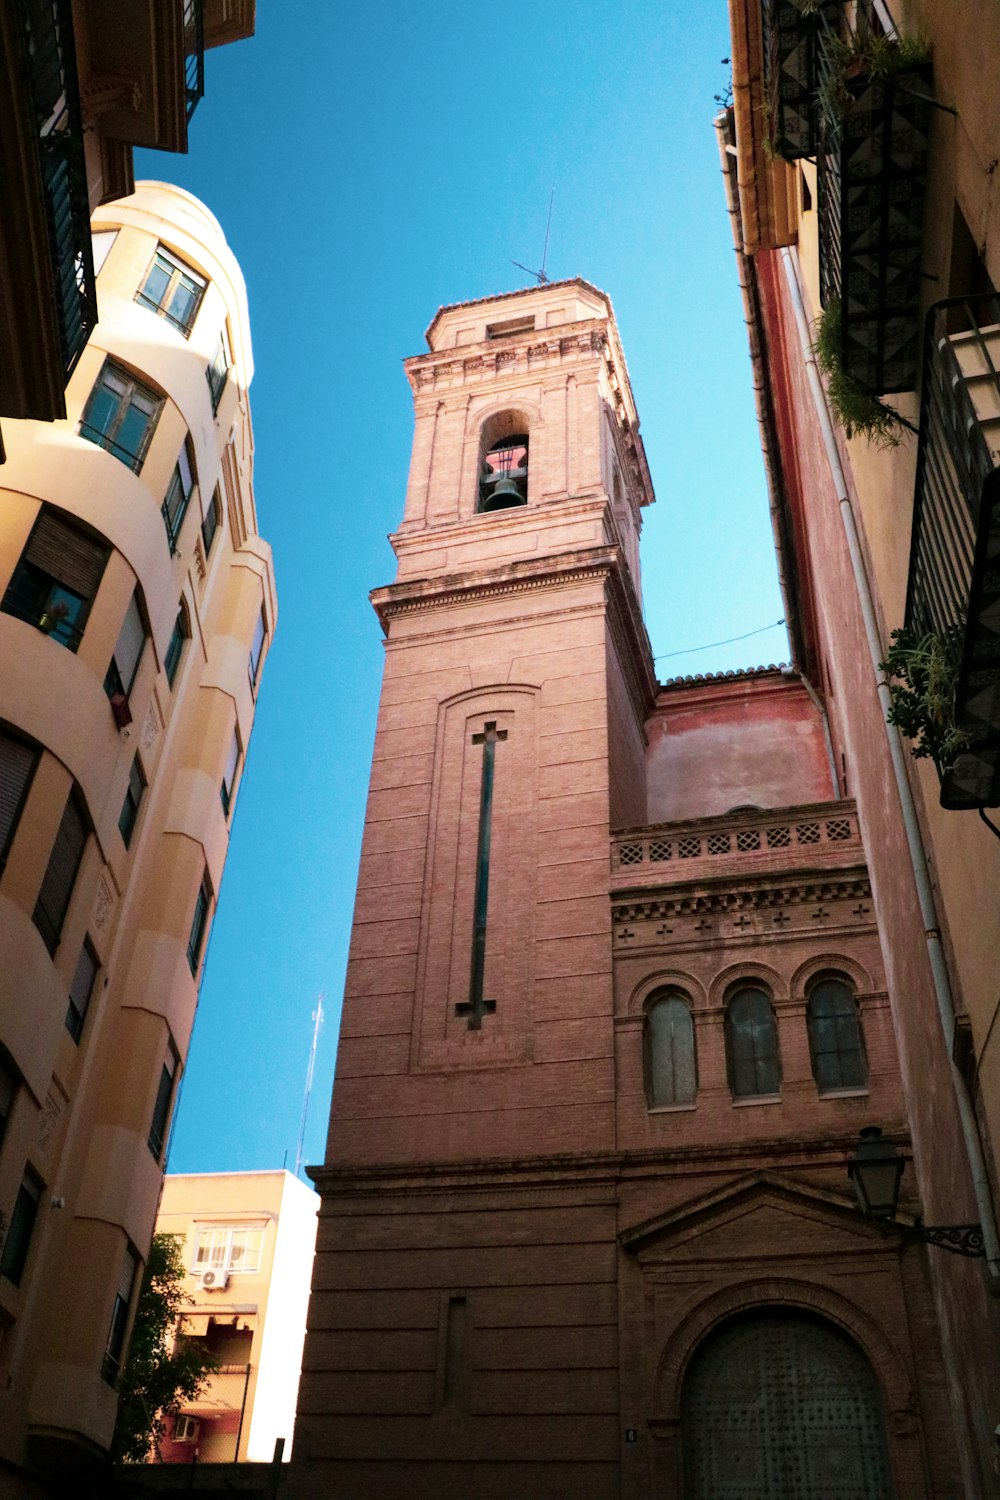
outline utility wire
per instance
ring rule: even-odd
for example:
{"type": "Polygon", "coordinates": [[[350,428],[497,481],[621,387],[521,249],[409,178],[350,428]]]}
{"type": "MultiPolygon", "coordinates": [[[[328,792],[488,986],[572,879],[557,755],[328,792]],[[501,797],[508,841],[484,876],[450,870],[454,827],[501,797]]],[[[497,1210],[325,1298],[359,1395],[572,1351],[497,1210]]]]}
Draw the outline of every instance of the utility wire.
{"type": "Polygon", "coordinates": [[[652,659],[658,661],[685,654],[691,654],[698,651],[726,645],[744,640],[756,635],[785,624],[786,620],[782,618],[777,621],[738,636],[696,647],[688,648],[659,655],[652,659]]]}

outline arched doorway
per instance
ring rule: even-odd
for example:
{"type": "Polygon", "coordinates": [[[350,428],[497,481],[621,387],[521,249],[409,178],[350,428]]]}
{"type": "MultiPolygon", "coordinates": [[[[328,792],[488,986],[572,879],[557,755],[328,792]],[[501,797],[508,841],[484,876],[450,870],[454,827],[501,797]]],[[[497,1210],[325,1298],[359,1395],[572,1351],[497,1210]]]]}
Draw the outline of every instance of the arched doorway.
{"type": "Polygon", "coordinates": [[[819,1318],[788,1309],[768,1309],[733,1318],[708,1337],[693,1358],[684,1383],[682,1414],[686,1500],[892,1500],[880,1395],[872,1369],[859,1347],[835,1326],[819,1318]]]}

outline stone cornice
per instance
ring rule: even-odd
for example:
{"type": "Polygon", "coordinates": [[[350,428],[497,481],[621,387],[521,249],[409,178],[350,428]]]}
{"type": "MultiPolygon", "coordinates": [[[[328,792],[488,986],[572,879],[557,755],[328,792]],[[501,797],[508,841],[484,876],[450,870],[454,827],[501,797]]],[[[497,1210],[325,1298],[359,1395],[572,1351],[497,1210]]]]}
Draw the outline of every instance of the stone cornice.
{"type": "MultiPolygon", "coordinates": [[[[665,1167],[676,1172],[734,1172],[760,1169],[762,1157],[783,1166],[832,1166],[842,1169],[846,1154],[856,1145],[856,1127],[852,1119],[841,1134],[739,1140],[730,1143],[530,1157],[352,1165],[312,1165],[307,1171],[321,1195],[379,1197],[391,1186],[393,1194],[432,1194],[459,1190],[522,1191],[527,1188],[552,1189],[622,1183],[662,1177],[665,1167]]],[[[900,1148],[908,1149],[909,1134],[887,1121],[886,1135],[900,1148]]]]}
{"type": "Polygon", "coordinates": [[[835,871],[796,872],[793,878],[777,876],[746,881],[737,874],[715,880],[673,884],[668,890],[661,886],[645,891],[611,892],[613,923],[698,915],[721,915],[746,910],[776,908],[815,902],[871,899],[871,886],[865,866],[854,866],[835,871]]]}

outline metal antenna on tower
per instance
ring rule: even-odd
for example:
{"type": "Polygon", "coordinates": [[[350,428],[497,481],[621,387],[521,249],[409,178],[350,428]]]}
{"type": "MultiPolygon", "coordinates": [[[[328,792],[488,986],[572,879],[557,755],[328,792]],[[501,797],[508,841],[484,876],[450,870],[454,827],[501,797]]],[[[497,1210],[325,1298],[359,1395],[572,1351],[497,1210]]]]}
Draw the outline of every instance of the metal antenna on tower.
{"type": "Polygon", "coordinates": [[[535,277],[540,285],[547,284],[550,279],[546,272],[547,255],[549,240],[554,194],[554,185],[551,190],[541,268],[535,271],[512,258],[511,263],[535,277]]]}
{"type": "Polygon", "coordinates": [[[307,1071],[295,1165],[295,1176],[300,1177],[303,1162],[304,1150],[304,1143],[310,1097],[313,1080],[318,1041],[323,1018],[323,1002],[325,998],[325,991],[318,995],[316,1008],[312,1015],[314,1022],[314,1028],[307,1071]]]}

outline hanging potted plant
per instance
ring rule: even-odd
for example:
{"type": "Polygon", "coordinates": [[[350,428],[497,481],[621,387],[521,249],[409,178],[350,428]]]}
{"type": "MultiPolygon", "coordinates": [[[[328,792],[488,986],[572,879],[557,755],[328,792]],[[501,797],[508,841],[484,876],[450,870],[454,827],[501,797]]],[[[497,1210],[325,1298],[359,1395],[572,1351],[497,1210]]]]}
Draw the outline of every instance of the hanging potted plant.
{"type": "Polygon", "coordinates": [[[828,400],[847,437],[861,436],[879,450],[898,446],[902,429],[913,426],[885,401],[870,393],[844,369],[841,353],[841,309],[839,300],[833,300],[823,311],[816,325],[816,338],[813,347],[819,367],[825,377],[828,400]]]}
{"type": "Polygon", "coordinates": [[[904,629],[892,632],[892,645],[880,668],[890,680],[891,707],[887,717],[912,743],[913,758],[932,757],[943,776],[952,768],[957,757],[969,744],[969,735],[956,723],[956,694],[958,671],[950,644],[943,635],[931,632],[919,638],[904,629]]]}

